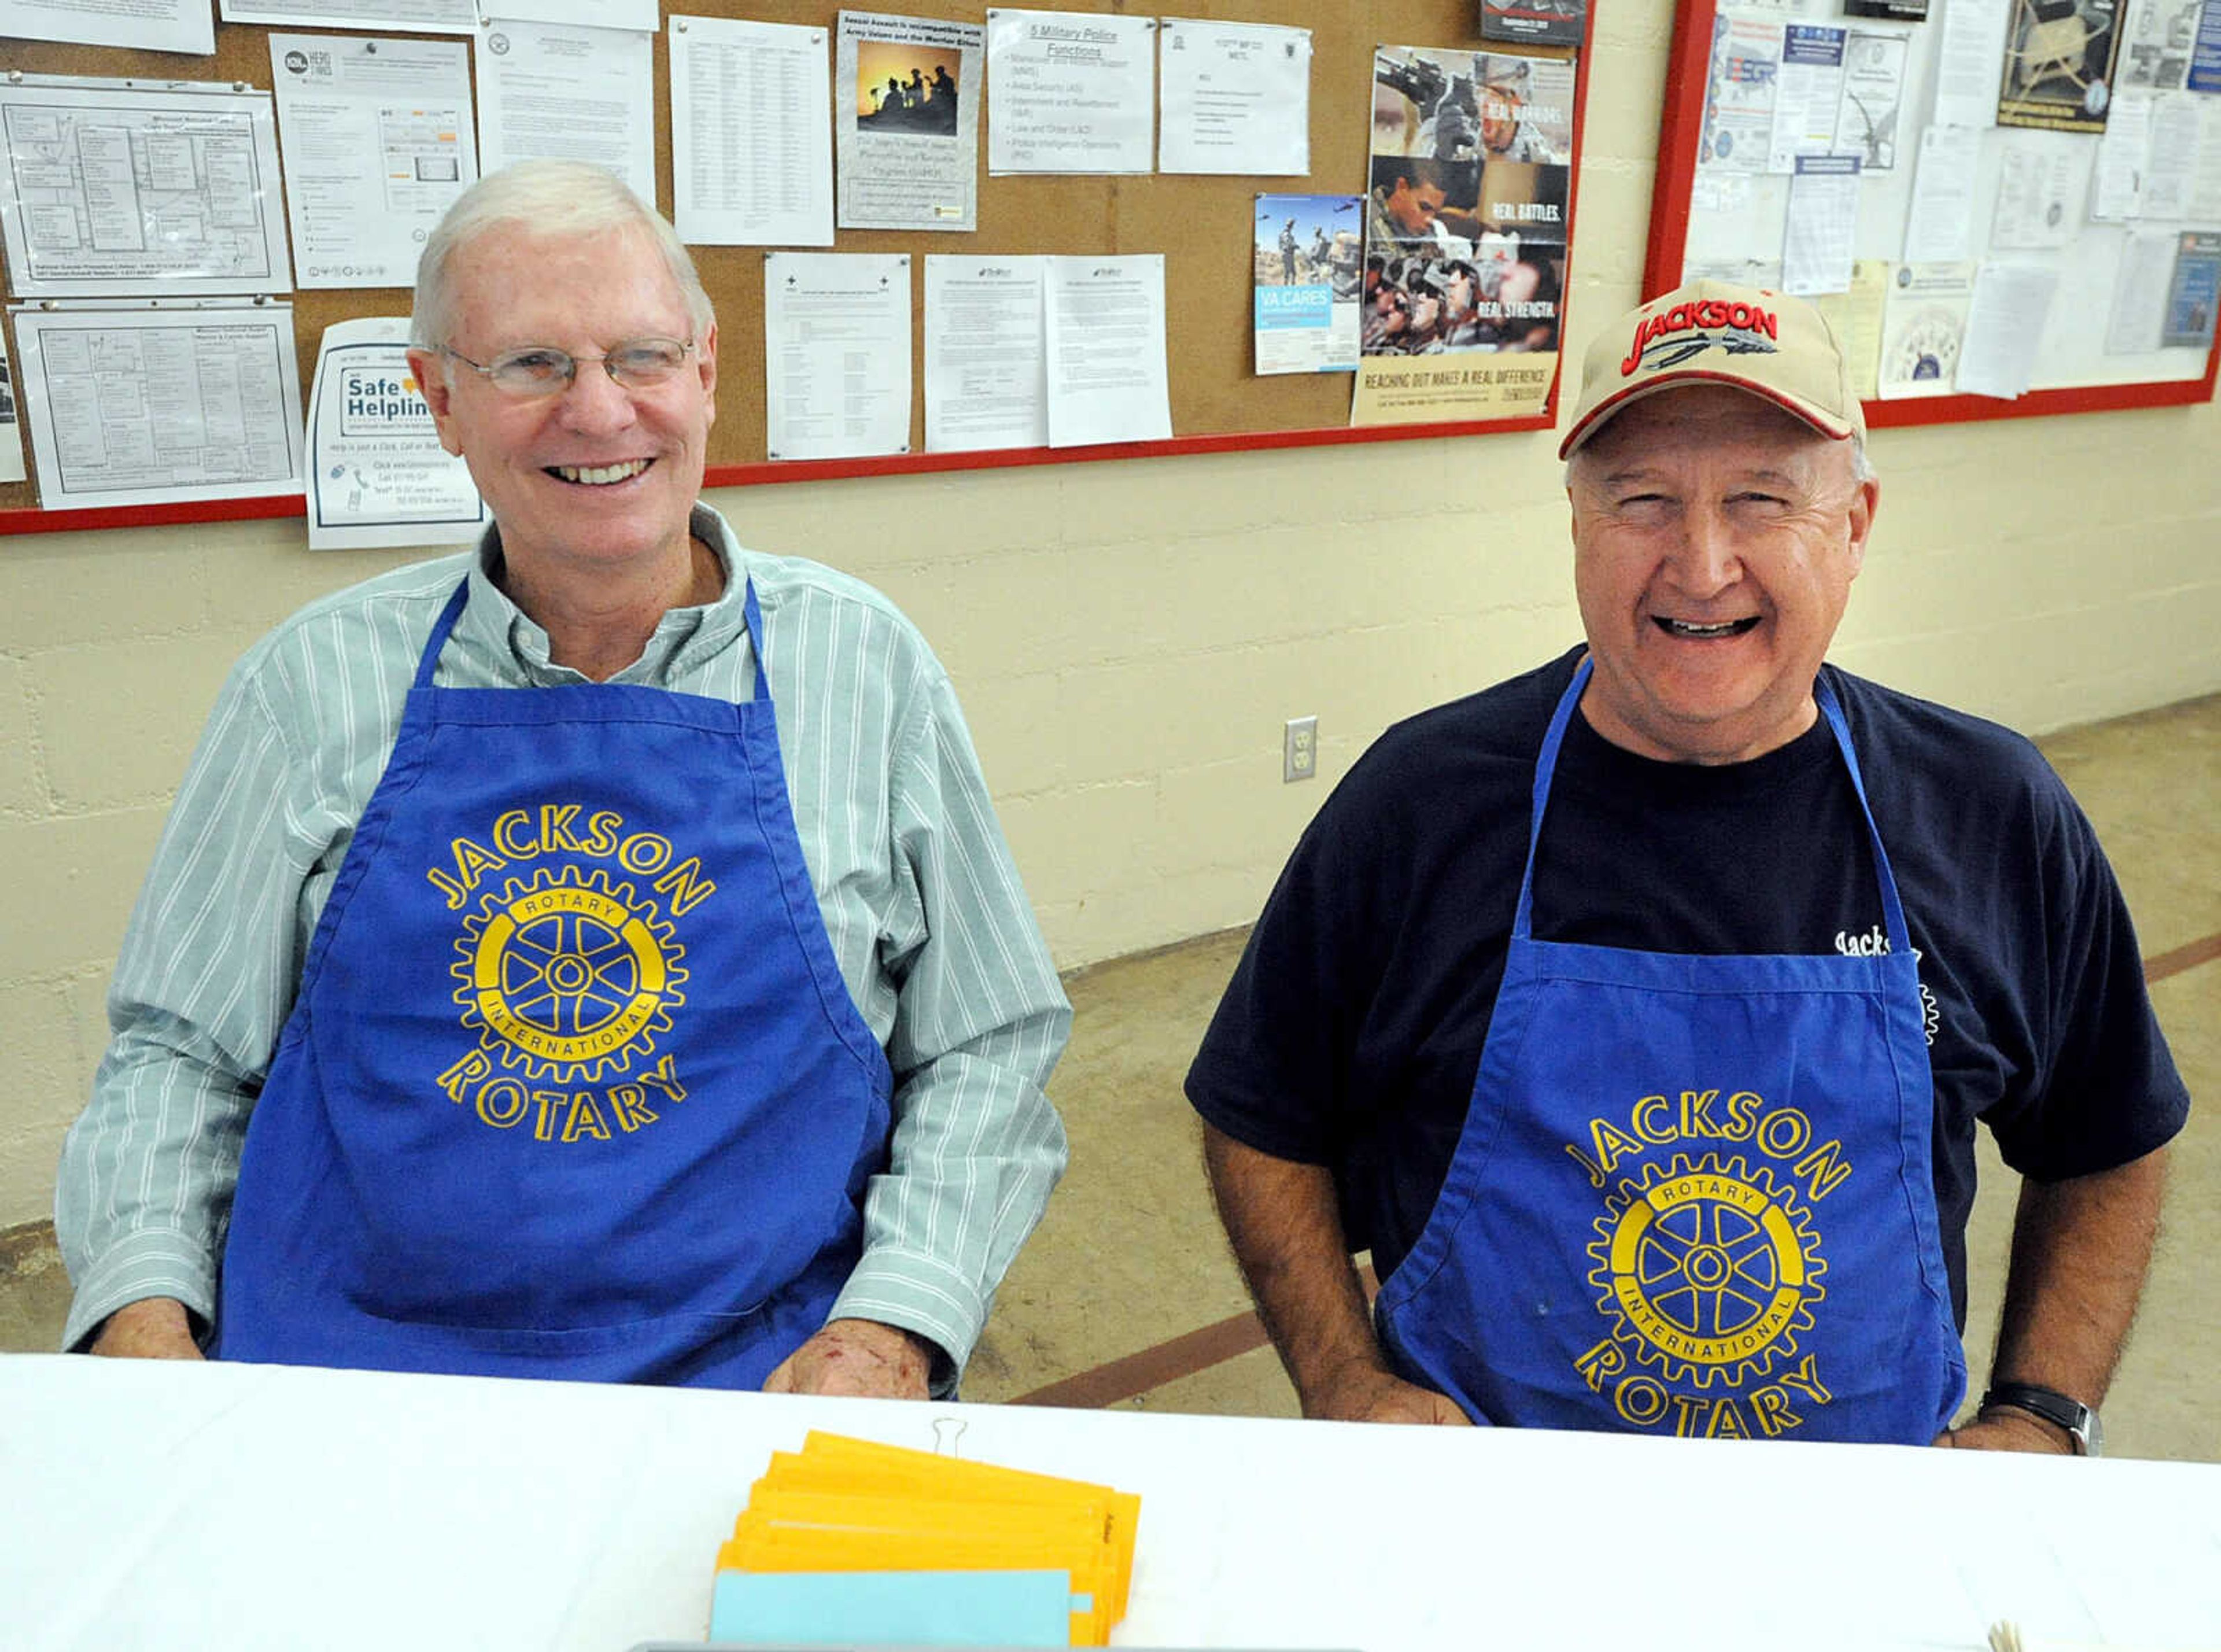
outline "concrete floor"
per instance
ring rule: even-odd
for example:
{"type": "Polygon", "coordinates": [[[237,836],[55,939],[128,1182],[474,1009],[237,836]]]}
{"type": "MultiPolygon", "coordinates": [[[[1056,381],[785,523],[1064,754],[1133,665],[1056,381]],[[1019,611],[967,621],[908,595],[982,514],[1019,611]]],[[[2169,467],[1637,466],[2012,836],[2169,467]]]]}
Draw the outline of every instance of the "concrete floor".
{"type": "MultiPolygon", "coordinates": [[[[1051,1086],[1073,1136],[1073,1167],[1042,1225],[1014,1266],[967,1382],[967,1399],[1007,1401],[1059,1385],[1060,1400],[1148,1410],[1292,1417],[1295,1401],[1274,1358],[1244,1318],[1248,1303],[1209,1206],[1180,1079],[1242,944],[1232,932],[1079,973],[1068,983],[1077,1014],[1073,1042],[1051,1086]]],[[[2211,1105],[2221,1093],[2221,696],[2049,736],[2040,743],[2096,823],[2121,879],[2156,980],[2154,1000],[2193,1093],[2205,1104],[2178,1144],[2162,1242],[2137,1328],[2105,1412],[2115,1455],[2221,1461],[2221,1421],[2211,1374],[2221,1367],[2221,1317],[2207,1260],[2221,1249],[2221,1126],[2211,1105]]],[[[34,1228],[0,1236],[0,1349],[50,1349],[68,1291],[47,1232],[34,1228]]],[[[2015,1187],[1984,1142],[1983,1187],[1971,1235],[1970,1382],[1980,1392],[1993,1331],[2015,1187]]]]}

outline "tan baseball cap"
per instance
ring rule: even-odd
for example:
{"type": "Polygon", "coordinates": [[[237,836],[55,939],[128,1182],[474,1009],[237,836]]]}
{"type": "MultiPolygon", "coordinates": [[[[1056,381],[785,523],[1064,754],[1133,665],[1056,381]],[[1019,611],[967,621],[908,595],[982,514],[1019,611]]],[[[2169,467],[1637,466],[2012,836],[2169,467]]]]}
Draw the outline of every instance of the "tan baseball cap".
{"type": "Polygon", "coordinates": [[[1839,341],[1817,309],[1799,297],[1707,278],[1686,285],[1649,302],[1593,339],[1585,358],[1580,399],[1559,456],[1566,459],[1627,405],[1653,393],[1682,385],[1716,383],[1740,389],[1774,403],[1832,440],[1865,433],[1863,416],[1839,341]]]}

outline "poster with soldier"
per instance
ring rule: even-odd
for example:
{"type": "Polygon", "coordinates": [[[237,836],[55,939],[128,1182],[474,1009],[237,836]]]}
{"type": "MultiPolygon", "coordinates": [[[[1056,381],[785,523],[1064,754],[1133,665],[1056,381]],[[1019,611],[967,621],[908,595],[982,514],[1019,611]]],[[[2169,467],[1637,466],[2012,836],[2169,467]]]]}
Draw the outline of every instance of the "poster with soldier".
{"type": "Polygon", "coordinates": [[[979,95],[985,30],[975,24],[844,10],[838,16],[835,75],[838,227],[969,231],[976,228],[979,95]]]}
{"type": "Polygon", "coordinates": [[[1572,59],[1445,48],[1383,46],[1375,53],[1372,153],[1457,162],[1501,159],[1567,165],[1571,163],[1575,66],[1572,59]]]}
{"type": "Polygon", "coordinates": [[[1362,354],[1353,417],[1359,423],[1516,416],[1541,410],[1555,379],[1568,248],[1574,64],[1565,58],[1386,45],[1376,50],[1372,153],[1360,340],[1362,354]]]}
{"type": "Polygon", "coordinates": [[[1359,359],[1359,302],[1364,260],[1362,196],[1260,194],[1255,197],[1253,242],[1254,321],[1255,372],[1259,374],[1354,371],[1359,359]]]}

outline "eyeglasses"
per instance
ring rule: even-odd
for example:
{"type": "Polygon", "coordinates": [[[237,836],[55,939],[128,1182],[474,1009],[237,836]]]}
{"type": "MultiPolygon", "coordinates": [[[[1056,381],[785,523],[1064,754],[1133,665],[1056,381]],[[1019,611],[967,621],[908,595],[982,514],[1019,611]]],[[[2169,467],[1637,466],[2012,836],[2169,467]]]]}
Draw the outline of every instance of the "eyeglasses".
{"type": "Polygon", "coordinates": [[[503,353],[490,363],[481,364],[447,346],[441,354],[472,369],[504,393],[521,398],[557,393],[571,385],[582,365],[598,361],[616,384],[627,388],[647,388],[669,380],[679,372],[697,347],[694,341],[649,336],[623,342],[601,356],[575,356],[551,347],[524,347],[503,353]]]}

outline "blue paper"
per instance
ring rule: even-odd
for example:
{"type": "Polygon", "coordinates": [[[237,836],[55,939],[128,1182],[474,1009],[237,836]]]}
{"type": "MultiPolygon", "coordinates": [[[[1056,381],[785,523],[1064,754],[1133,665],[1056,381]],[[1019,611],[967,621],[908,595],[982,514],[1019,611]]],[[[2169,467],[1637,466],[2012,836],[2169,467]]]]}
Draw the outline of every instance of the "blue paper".
{"type": "Polygon", "coordinates": [[[1070,1645],[1070,1614],[1075,1609],[1068,1572],[1059,1570],[786,1573],[718,1572],[716,1580],[710,1635],[711,1641],[834,1644],[848,1642],[899,1643],[922,1646],[1064,1647],[1070,1645]]]}

